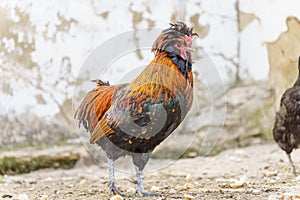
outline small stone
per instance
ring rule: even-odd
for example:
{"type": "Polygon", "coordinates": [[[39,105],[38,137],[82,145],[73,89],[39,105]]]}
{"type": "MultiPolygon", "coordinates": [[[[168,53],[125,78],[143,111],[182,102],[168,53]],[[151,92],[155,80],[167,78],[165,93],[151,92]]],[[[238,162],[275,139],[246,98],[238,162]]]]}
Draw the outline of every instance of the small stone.
{"type": "Polygon", "coordinates": [[[185,183],[184,188],[187,189],[192,189],[196,186],[192,183],[185,183]]]}
{"type": "Polygon", "coordinates": [[[258,189],[254,189],[253,191],[252,189],[252,193],[256,195],[260,194],[261,192],[262,191],[258,189]]]}
{"type": "Polygon", "coordinates": [[[289,165],[287,165],[283,167],[283,170],[288,172],[289,170],[290,172],[291,168],[289,165]]]}
{"type": "Polygon", "coordinates": [[[189,152],[188,155],[189,158],[194,158],[198,156],[198,153],[196,152],[189,152]]]}
{"type": "Polygon", "coordinates": [[[232,183],[231,182],[230,187],[234,189],[244,187],[245,186],[245,182],[243,181],[236,181],[232,183]]]}
{"type": "Polygon", "coordinates": [[[29,198],[27,194],[20,194],[19,196],[18,194],[17,200],[29,200],[29,198]]]}
{"type": "Polygon", "coordinates": [[[184,199],[187,200],[194,200],[194,197],[193,196],[188,194],[184,194],[184,199]]]}
{"type": "Polygon", "coordinates": [[[276,180],[272,179],[268,181],[270,182],[268,183],[273,183],[271,184],[276,183],[276,180]]]}
{"type": "Polygon", "coordinates": [[[278,172],[276,171],[266,171],[264,175],[267,177],[269,177],[276,176],[278,172]]]}
{"type": "Polygon", "coordinates": [[[234,189],[239,188],[246,186],[246,183],[247,177],[243,176],[245,177],[243,177],[238,180],[234,180],[234,182],[230,183],[230,187],[234,189]]]}
{"type": "Polygon", "coordinates": [[[173,189],[170,189],[169,193],[171,194],[175,194],[176,192],[176,190],[172,188],[173,189]]]}
{"type": "Polygon", "coordinates": [[[187,174],[186,176],[186,180],[191,180],[192,179],[192,175],[191,174],[187,174]]]}
{"type": "Polygon", "coordinates": [[[150,190],[152,192],[157,192],[161,189],[160,188],[156,186],[152,186],[150,190]]]}
{"type": "Polygon", "coordinates": [[[82,185],[86,184],[87,181],[84,179],[82,179],[79,183],[79,185],[82,185]]]}
{"type": "Polygon", "coordinates": [[[123,200],[123,197],[119,195],[114,195],[116,196],[113,196],[109,199],[112,200],[123,200]]]}
{"type": "Polygon", "coordinates": [[[42,195],[41,198],[41,200],[49,200],[49,199],[48,195],[42,195]]]}
{"type": "Polygon", "coordinates": [[[96,193],[95,192],[93,189],[89,189],[88,188],[87,193],[92,194],[96,193]]]}

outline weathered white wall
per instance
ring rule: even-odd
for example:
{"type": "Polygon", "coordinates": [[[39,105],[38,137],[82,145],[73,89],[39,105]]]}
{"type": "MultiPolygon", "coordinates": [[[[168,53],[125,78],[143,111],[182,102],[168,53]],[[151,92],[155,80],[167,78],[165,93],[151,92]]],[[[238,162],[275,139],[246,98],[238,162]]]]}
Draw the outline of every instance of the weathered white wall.
{"type": "MultiPolygon", "coordinates": [[[[266,80],[269,74],[270,68],[269,59],[276,60],[276,57],[269,57],[269,53],[267,48],[267,44],[276,41],[282,33],[284,33],[288,29],[286,21],[288,17],[292,16],[300,19],[300,13],[299,11],[300,7],[299,2],[292,0],[282,1],[284,0],[276,0],[272,1],[266,0],[243,0],[239,2],[240,19],[242,22],[240,26],[241,30],[240,39],[240,60],[239,64],[241,67],[240,77],[243,79],[266,80]]],[[[296,54],[292,59],[296,61],[298,56],[300,56],[300,51],[293,50],[296,54]]],[[[294,40],[290,40],[291,44],[295,42],[294,40]]]]}
{"type": "MultiPolygon", "coordinates": [[[[75,82],[82,65],[89,54],[98,46],[112,37],[125,32],[147,27],[167,28],[169,22],[179,20],[193,26],[195,31],[199,33],[200,38],[195,41],[195,61],[201,60],[205,51],[214,64],[225,85],[231,86],[240,81],[245,82],[267,80],[270,72],[269,55],[267,43],[275,41],[287,29],[286,18],[292,16],[300,18],[299,5],[296,0],[247,0],[239,1],[235,0],[185,1],[133,1],[129,0],[121,1],[95,1],[91,0],[83,1],[76,0],[72,1],[64,0],[44,1],[30,0],[21,2],[16,0],[0,0],[0,73],[1,79],[0,90],[0,122],[4,128],[0,131],[0,145],[15,143],[22,143],[29,140],[42,140],[50,134],[53,140],[58,140],[66,136],[74,136],[72,100],[75,82]]],[[[140,54],[133,54],[128,60],[138,60],[132,65],[141,66],[149,62],[151,54],[145,50],[140,54]]],[[[125,69],[108,72],[106,79],[113,83],[127,74],[125,69]]],[[[79,80],[83,83],[95,78],[92,71],[89,75],[79,80]]],[[[133,40],[139,49],[139,42],[144,36],[138,34],[133,40]]]]}

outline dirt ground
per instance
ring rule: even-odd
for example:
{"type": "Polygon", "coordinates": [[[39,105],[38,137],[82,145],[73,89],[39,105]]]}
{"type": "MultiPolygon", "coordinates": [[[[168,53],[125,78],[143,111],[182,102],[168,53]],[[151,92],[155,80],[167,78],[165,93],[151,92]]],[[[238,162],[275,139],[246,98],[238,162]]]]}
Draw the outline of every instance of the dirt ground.
{"type": "MultiPolygon", "coordinates": [[[[189,159],[183,159],[175,161],[167,160],[151,160],[147,166],[144,173],[144,185],[146,190],[157,191],[161,193],[161,197],[139,197],[133,196],[123,199],[188,199],[187,195],[191,195],[195,199],[249,199],[253,200],[264,199],[293,199],[300,198],[300,151],[296,151],[291,154],[293,158],[299,175],[295,178],[291,173],[285,153],[278,148],[275,144],[255,146],[240,149],[234,149],[228,150],[214,157],[200,157],[189,159]]],[[[73,169],[69,170],[54,170],[50,169],[37,171],[27,174],[11,176],[4,176],[5,183],[0,184],[0,199],[18,199],[22,200],[31,199],[35,200],[66,199],[78,200],[89,199],[109,199],[107,167],[103,164],[86,166],[80,164],[73,169]]],[[[131,159],[126,158],[116,162],[116,173],[117,185],[125,193],[129,195],[133,192],[136,186],[127,179],[134,178],[133,167],[130,163],[131,159]]]]}

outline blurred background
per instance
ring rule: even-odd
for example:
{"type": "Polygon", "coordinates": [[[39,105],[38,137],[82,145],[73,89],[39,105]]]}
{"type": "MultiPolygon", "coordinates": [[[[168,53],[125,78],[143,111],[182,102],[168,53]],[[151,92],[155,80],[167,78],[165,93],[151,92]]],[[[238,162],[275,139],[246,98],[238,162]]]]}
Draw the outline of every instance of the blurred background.
{"type": "MultiPolygon", "coordinates": [[[[30,0],[24,1],[0,0],[0,148],[4,150],[32,146],[38,147],[79,143],[77,130],[73,118],[74,113],[73,100],[75,85],[97,77],[90,76],[81,82],[77,80],[83,63],[93,50],[104,42],[121,33],[148,27],[167,28],[172,21],[182,21],[193,27],[200,36],[194,42],[194,60],[198,62],[203,58],[200,52],[205,52],[215,68],[225,89],[220,94],[220,100],[216,99],[213,104],[208,100],[201,84],[201,77],[195,71],[195,76],[199,86],[194,88],[197,93],[195,97],[200,107],[190,113],[185,122],[179,129],[183,136],[190,137],[191,133],[195,138],[186,156],[196,156],[202,153],[198,146],[203,147],[203,137],[210,141],[206,134],[208,127],[213,127],[210,131],[222,129],[222,132],[212,137],[209,147],[217,143],[209,154],[215,154],[225,149],[244,146],[272,141],[272,131],[275,112],[279,105],[280,97],[284,90],[292,85],[297,75],[297,62],[300,55],[300,20],[299,4],[297,0],[252,0],[168,1],[138,1],[128,0],[122,1],[66,0],[42,1],[30,0]],[[207,111],[213,108],[216,113],[226,108],[226,118],[211,126],[207,120],[207,111]]],[[[133,58],[145,64],[151,59],[137,51],[133,58]]],[[[170,154],[160,155],[158,149],[156,157],[169,155],[172,159],[172,152],[179,148],[183,140],[179,140],[175,147],[169,147],[170,154]]],[[[138,49],[143,35],[132,34],[132,41],[138,49]]],[[[113,72],[105,80],[114,80],[117,75],[113,72]]],[[[87,91],[81,91],[79,100],[87,91]]]]}

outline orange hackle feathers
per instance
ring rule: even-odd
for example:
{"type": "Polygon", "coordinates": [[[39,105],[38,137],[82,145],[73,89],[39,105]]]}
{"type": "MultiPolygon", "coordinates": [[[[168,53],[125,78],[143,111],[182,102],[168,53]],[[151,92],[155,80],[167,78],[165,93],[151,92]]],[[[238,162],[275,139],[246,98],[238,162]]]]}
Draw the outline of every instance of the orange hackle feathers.
{"type": "MultiPolygon", "coordinates": [[[[193,96],[191,92],[193,85],[193,78],[191,70],[188,74],[188,79],[185,78],[180,71],[177,66],[173,63],[171,59],[167,57],[165,52],[161,52],[160,54],[156,55],[152,62],[148,66],[135,81],[134,81],[129,85],[134,89],[135,93],[133,92],[128,95],[143,94],[148,95],[153,98],[160,98],[159,94],[164,94],[162,91],[157,93],[157,89],[161,89],[160,86],[164,86],[164,88],[170,90],[173,95],[179,95],[179,92],[183,92],[183,94],[188,100],[189,107],[191,105],[193,96]]],[[[167,93],[164,98],[164,102],[168,100],[170,94],[167,93]]]]}

